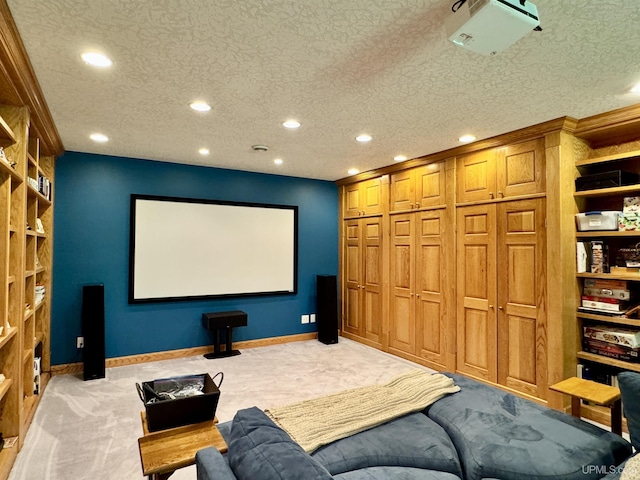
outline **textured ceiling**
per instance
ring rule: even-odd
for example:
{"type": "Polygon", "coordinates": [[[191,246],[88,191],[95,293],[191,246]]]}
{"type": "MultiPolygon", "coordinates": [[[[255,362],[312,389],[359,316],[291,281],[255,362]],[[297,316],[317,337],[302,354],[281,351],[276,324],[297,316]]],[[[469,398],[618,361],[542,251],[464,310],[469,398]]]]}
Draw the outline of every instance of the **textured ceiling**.
{"type": "Polygon", "coordinates": [[[7,0],[66,150],[193,164],[329,180],[346,177],[348,167],[365,171],[391,164],[396,154],[413,158],[457,146],[460,134],[471,133],[482,139],[566,115],[580,118],[640,102],[640,96],[628,93],[631,86],[640,81],[640,9],[636,0],[536,0],[543,31],[530,33],[503,52],[491,58],[473,53],[447,42],[443,24],[454,0],[7,0]],[[88,48],[103,51],[115,61],[113,67],[103,71],[84,65],[79,55],[88,48]],[[197,99],[208,101],[214,109],[207,113],[194,113],[187,105],[197,99]],[[87,137],[96,130],[111,137],[107,144],[96,144],[87,137]],[[286,130],[280,124],[291,117],[303,123],[298,130],[286,130]],[[362,132],[373,136],[373,141],[362,145],[353,139],[362,132]],[[269,145],[269,153],[251,151],[253,144],[269,145]],[[205,146],[212,152],[205,158],[196,151],[205,146]],[[273,165],[273,158],[283,158],[283,165],[273,165]]]}

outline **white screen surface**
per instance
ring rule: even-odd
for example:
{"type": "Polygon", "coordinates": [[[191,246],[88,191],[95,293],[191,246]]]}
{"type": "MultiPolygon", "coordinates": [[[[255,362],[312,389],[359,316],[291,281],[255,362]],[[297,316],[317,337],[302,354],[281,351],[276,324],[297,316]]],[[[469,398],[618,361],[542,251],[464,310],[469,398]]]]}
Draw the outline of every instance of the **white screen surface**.
{"type": "Polygon", "coordinates": [[[253,295],[273,293],[296,293],[296,231],[297,207],[239,204],[212,203],[208,201],[132,196],[132,206],[129,301],[133,303],[143,301],[236,295],[253,295]]]}

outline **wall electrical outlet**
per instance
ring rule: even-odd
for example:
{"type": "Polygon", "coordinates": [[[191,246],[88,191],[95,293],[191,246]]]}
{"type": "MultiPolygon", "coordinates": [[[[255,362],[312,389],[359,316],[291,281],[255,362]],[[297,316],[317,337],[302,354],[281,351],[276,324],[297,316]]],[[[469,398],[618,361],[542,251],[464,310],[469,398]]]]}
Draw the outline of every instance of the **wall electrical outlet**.
{"type": "Polygon", "coordinates": [[[309,315],[302,315],[301,318],[301,323],[304,324],[308,324],[309,322],[309,315]]]}
{"type": "Polygon", "coordinates": [[[84,337],[80,336],[78,337],[77,338],[77,349],[81,349],[84,348],[84,337]]]}
{"type": "Polygon", "coordinates": [[[310,323],[315,323],[316,321],[316,315],[317,314],[313,313],[311,314],[310,315],[310,323]]]}

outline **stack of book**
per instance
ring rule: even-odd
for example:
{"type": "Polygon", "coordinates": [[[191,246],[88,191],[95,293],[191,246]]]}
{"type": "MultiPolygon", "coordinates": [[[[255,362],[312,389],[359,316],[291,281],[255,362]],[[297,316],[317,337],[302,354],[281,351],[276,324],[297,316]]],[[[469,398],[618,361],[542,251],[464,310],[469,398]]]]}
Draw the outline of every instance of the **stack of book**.
{"type": "Polygon", "coordinates": [[[588,352],[620,360],[632,362],[636,363],[640,362],[639,354],[640,352],[640,330],[635,330],[630,328],[604,325],[590,325],[583,327],[583,349],[588,352]]]}
{"type": "Polygon", "coordinates": [[[636,299],[634,293],[629,290],[628,281],[624,280],[606,279],[594,279],[588,278],[584,280],[584,287],[582,293],[580,310],[595,313],[609,315],[621,315],[626,313],[630,305],[634,303],[636,299]]]}

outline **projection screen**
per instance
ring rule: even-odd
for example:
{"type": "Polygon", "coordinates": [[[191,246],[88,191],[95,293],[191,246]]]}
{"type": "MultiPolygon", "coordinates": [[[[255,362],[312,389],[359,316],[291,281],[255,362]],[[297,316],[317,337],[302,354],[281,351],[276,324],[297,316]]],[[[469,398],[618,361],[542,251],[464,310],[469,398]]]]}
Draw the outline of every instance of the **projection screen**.
{"type": "Polygon", "coordinates": [[[295,294],[297,290],[297,206],[289,206],[231,202],[143,195],[131,194],[129,276],[129,303],[189,300],[218,297],[281,294],[295,294]]]}

